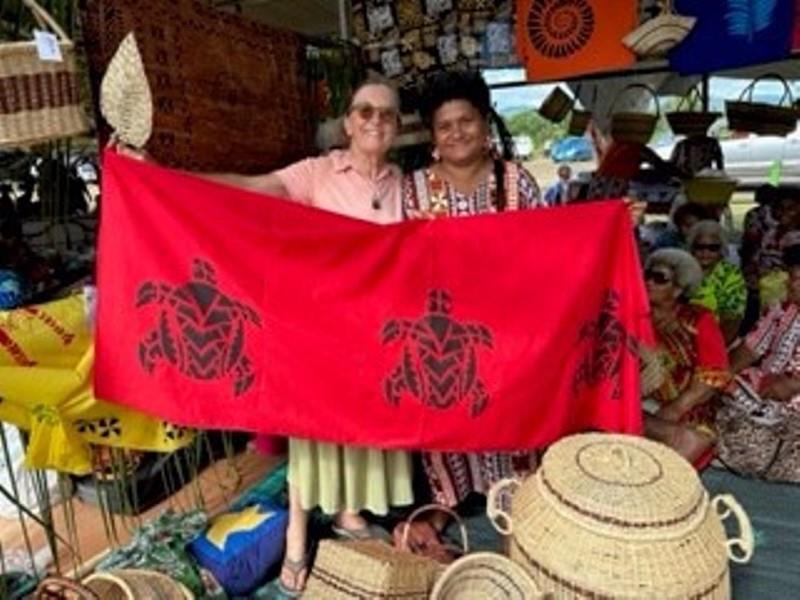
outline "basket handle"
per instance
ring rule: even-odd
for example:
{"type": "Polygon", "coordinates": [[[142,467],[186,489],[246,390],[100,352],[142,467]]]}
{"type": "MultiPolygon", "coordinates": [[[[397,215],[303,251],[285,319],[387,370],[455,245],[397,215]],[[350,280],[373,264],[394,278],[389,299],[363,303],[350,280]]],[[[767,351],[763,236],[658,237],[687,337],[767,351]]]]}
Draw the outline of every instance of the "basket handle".
{"type": "Polygon", "coordinates": [[[77,596],[81,600],[100,600],[100,597],[92,590],[84,585],[70,579],[58,576],[52,576],[46,578],[39,583],[33,595],[33,600],[51,600],[64,598],[64,592],[71,592],[77,596]]]}
{"type": "Polygon", "coordinates": [[[614,115],[614,110],[620,98],[633,89],[644,89],[652,96],[656,107],[656,116],[657,118],[661,116],[660,106],[656,92],[648,85],[640,83],[634,83],[627,86],[617,94],[609,109],[609,116],[614,115]]]}
{"type": "Polygon", "coordinates": [[[507,478],[499,481],[492,486],[487,495],[487,516],[494,527],[500,534],[508,536],[513,533],[513,521],[512,516],[501,507],[498,501],[500,494],[510,490],[512,494],[521,486],[521,480],[513,478],[507,478]]]}
{"type": "Polygon", "coordinates": [[[744,510],[731,494],[719,494],[712,499],[711,503],[720,520],[723,521],[732,514],[736,517],[741,536],[726,540],[728,558],[735,563],[743,564],[749,562],[754,550],[754,534],[749,518],[744,510]],[[738,548],[738,552],[733,549],[738,548]]]}
{"type": "Polygon", "coordinates": [[[753,94],[755,90],[755,86],[760,82],[768,79],[777,81],[783,84],[784,88],[784,93],[776,106],[783,106],[784,101],[788,99],[789,101],[788,105],[791,106],[793,103],[793,98],[790,87],[785,79],[780,74],[774,73],[769,73],[758,77],[751,82],[741,93],[739,100],[742,101],[747,93],[747,101],[752,102],[753,98],[753,94]]]}
{"type": "Polygon", "coordinates": [[[694,109],[697,103],[701,100],[701,96],[697,86],[693,86],[680,100],[677,105],[675,110],[679,112],[686,103],[688,111],[692,112],[694,109]]]}
{"type": "Polygon", "coordinates": [[[401,548],[409,552],[408,539],[411,524],[420,516],[425,513],[438,511],[446,513],[456,521],[459,527],[462,545],[462,554],[469,554],[469,546],[467,529],[463,519],[453,510],[446,506],[435,504],[428,504],[415,509],[406,520],[403,525],[403,531],[401,541],[401,548]]]}
{"type": "Polygon", "coordinates": [[[40,26],[44,27],[48,27],[59,37],[61,41],[67,42],[71,42],[71,40],[66,33],[49,13],[34,0],[22,0],[24,5],[29,9],[40,26]]]}

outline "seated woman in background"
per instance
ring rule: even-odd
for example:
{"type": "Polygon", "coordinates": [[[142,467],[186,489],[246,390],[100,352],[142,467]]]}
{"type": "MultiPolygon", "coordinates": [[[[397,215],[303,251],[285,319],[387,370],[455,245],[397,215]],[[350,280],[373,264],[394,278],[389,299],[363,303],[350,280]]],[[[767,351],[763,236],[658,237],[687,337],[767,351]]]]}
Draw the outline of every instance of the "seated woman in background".
{"type": "Polygon", "coordinates": [[[690,230],[695,224],[701,221],[715,219],[712,213],[707,207],[695,203],[687,202],[674,209],[671,216],[671,223],[669,227],[659,235],[655,241],[655,249],[668,248],[673,248],[688,249],[687,237],[690,230]]]}
{"type": "Polygon", "coordinates": [[[717,393],[727,385],[730,379],[724,339],[714,316],[706,309],[690,304],[689,300],[703,277],[701,267],[689,253],[676,249],[663,249],[655,252],[648,258],[645,275],[657,345],[654,357],[662,367],[662,380],[649,395],[660,406],[656,412],[645,416],[645,431],[647,436],[670,446],[697,466],[704,466],[712,456],[716,437],[714,425],[717,393]]]}
{"type": "Polygon", "coordinates": [[[692,297],[692,303],[706,308],[716,315],[726,343],[732,342],[736,337],[745,311],[747,294],[745,280],[739,268],[726,260],[727,248],[727,237],[721,225],[717,221],[705,220],[697,223],[689,231],[687,239],[690,250],[702,269],[704,278],[692,297]]]}
{"type": "Polygon", "coordinates": [[[787,299],[782,303],[774,306],[758,322],[755,328],[731,354],[732,371],[738,375],[730,387],[718,416],[722,458],[737,469],[751,475],[786,481],[800,481],[800,245],[792,245],[784,253],[784,264],[789,273],[787,299]]]}

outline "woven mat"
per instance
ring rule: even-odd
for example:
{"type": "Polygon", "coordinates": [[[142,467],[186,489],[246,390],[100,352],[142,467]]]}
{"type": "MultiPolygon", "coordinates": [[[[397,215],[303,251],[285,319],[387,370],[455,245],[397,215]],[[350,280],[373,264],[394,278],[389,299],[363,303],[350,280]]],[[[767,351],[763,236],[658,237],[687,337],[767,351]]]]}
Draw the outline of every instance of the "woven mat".
{"type": "MultiPolygon", "coordinates": [[[[154,109],[153,135],[146,148],[161,164],[190,170],[247,173],[264,173],[311,154],[313,147],[309,94],[304,72],[304,47],[297,35],[252,22],[192,0],[80,0],[93,96],[96,102],[103,73],[118,45],[129,31],[134,31],[145,66],[153,97],[154,109]]],[[[101,143],[108,137],[108,128],[101,129],[101,143]]]]}

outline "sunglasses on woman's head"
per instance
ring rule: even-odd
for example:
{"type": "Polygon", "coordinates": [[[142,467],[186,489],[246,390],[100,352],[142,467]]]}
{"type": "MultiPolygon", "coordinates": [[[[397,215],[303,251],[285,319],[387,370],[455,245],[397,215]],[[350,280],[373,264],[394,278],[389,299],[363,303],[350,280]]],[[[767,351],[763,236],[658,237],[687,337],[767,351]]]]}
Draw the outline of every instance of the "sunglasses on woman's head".
{"type": "Polygon", "coordinates": [[[723,246],[719,243],[711,243],[709,244],[697,243],[693,245],[693,251],[700,251],[719,252],[723,246]]]}
{"type": "Polygon", "coordinates": [[[656,270],[647,270],[645,273],[645,281],[651,281],[659,285],[664,285],[672,282],[672,279],[670,275],[662,271],[656,270]]]}
{"type": "Polygon", "coordinates": [[[398,120],[398,112],[396,108],[392,107],[377,107],[367,103],[359,103],[351,106],[348,110],[348,114],[356,113],[360,119],[370,122],[377,113],[380,123],[396,123],[398,120]]]}

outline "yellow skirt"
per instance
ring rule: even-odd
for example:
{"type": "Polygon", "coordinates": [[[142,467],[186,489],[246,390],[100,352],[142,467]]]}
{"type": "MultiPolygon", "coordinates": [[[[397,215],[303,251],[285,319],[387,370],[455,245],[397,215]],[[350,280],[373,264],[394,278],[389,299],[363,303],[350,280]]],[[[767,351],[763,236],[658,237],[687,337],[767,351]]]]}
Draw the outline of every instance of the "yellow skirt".
{"type": "Polygon", "coordinates": [[[288,477],[289,482],[299,490],[302,507],[309,510],[319,506],[326,514],[334,514],[343,510],[357,511],[368,510],[375,514],[385,515],[390,507],[413,504],[412,477],[412,463],[410,454],[402,451],[387,451],[339,445],[299,439],[290,439],[288,477]]]}

